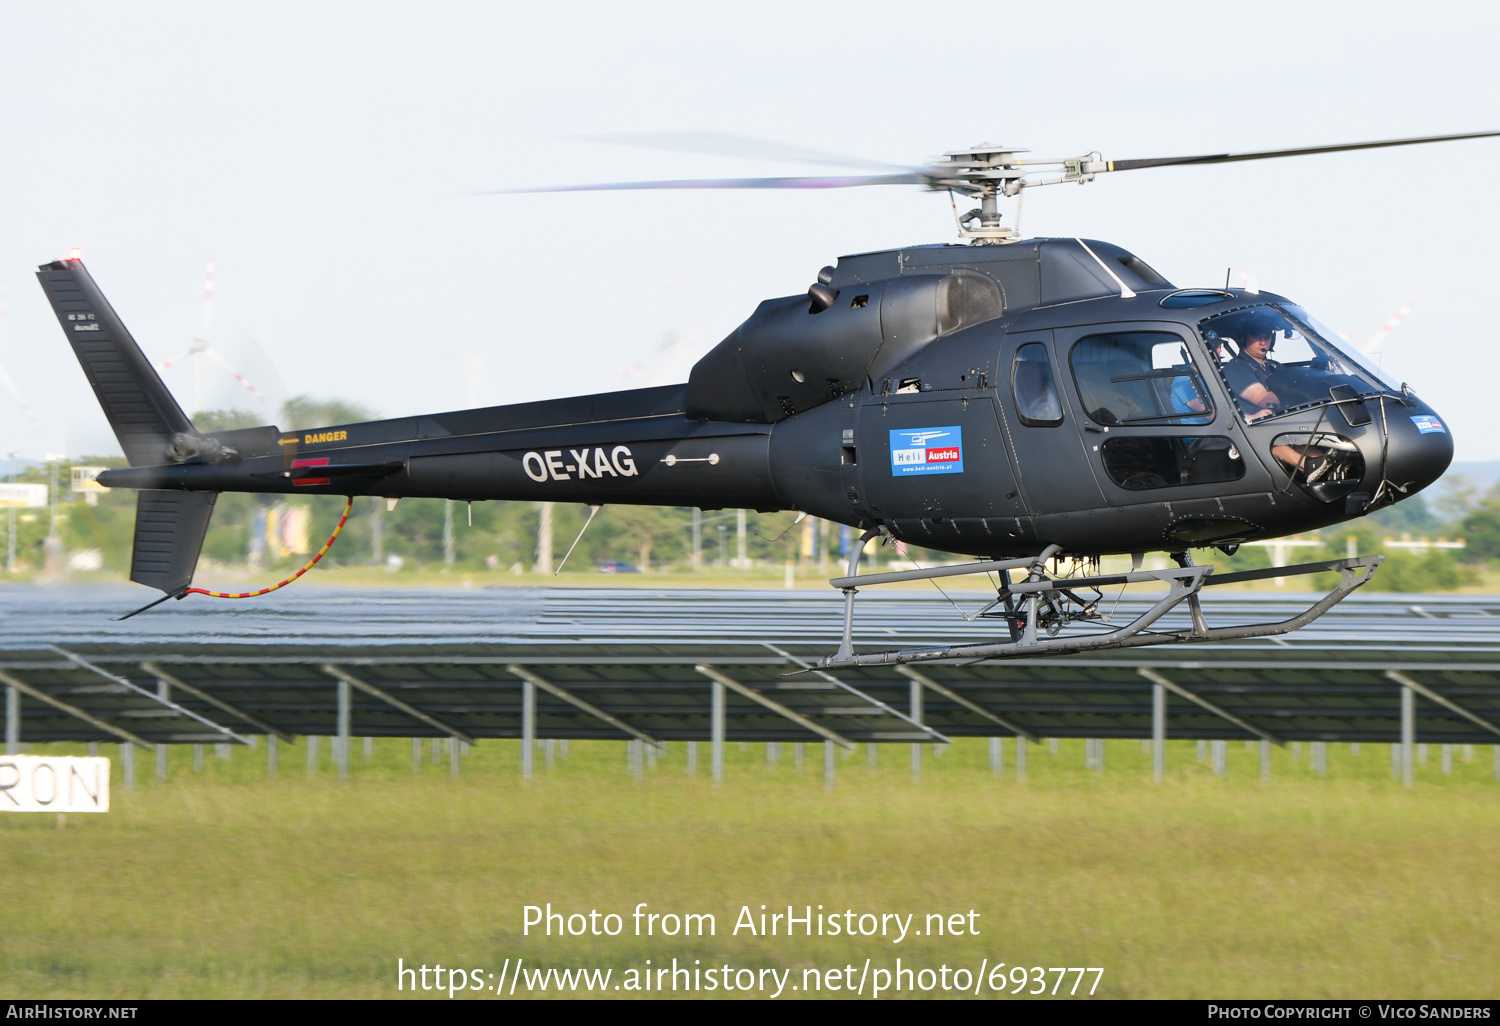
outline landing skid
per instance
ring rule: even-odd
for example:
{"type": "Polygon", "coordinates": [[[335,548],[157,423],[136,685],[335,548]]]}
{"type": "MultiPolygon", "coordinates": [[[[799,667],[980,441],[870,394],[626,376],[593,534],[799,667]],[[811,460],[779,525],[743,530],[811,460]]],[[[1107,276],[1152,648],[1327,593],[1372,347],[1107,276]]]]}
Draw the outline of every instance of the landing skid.
{"type": "Polygon", "coordinates": [[[850,557],[850,576],[829,581],[845,594],[845,623],[839,652],[818,662],[821,669],[894,665],[935,660],[984,660],[1073,653],[1152,645],[1196,643],[1281,635],[1306,626],[1371,579],[1384,557],[1379,555],[1215,575],[1213,566],[1186,566],[1182,568],[1063,578],[1047,575],[1045,566],[1060,550],[1051,545],[1036,557],[980,562],[958,566],[855,576],[865,536],[850,557]],[[1001,577],[996,599],[965,619],[1002,618],[1010,634],[1009,642],[990,642],[857,654],[852,647],[853,603],[857,587],[972,574],[997,573],[1001,577]],[[1265,579],[1329,572],[1339,572],[1340,584],[1297,616],[1278,622],[1209,628],[1198,599],[1203,588],[1265,579]],[[1056,636],[1071,622],[1108,624],[1097,609],[1103,588],[1153,582],[1167,585],[1167,594],[1129,623],[1096,633],[1056,636]],[[1186,601],[1194,624],[1189,630],[1149,631],[1151,624],[1186,601]],[[1011,571],[1025,571],[1025,579],[1012,582],[1011,571]]]}

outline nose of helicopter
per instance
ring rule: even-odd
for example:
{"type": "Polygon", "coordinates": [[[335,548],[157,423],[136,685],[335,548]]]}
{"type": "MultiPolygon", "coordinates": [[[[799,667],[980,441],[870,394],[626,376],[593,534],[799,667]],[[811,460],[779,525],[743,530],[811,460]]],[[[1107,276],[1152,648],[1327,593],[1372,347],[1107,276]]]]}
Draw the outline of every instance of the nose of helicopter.
{"type": "Polygon", "coordinates": [[[1387,404],[1385,415],[1385,451],[1383,461],[1378,453],[1376,459],[1367,463],[1369,470],[1367,482],[1372,495],[1380,485],[1383,462],[1385,480],[1409,494],[1431,485],[1446,471],[1453,458],[1453,440],[1445,421],[1432,412],[1413,413],[1411,407],[1403,408],[1387,404]]]}

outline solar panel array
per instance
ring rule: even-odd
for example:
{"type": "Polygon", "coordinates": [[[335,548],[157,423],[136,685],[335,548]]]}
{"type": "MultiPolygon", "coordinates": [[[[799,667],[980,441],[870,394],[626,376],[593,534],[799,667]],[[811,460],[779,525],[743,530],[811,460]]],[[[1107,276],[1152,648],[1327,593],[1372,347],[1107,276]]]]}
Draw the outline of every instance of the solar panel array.
{"type": "MultiPolygon", "coordinates": [[[[140,603],[135,590],[113,588],[11,588],[0,591],[0,681],[13,689],[7,728],[19,741],[133,741],[142,745],[215,742],[253,734],[332,735],[340,731],[340,689],[345,690],[346,732],[358,736],[518,738],[523,735],[528,680],[534,696],[534,737],[708,741],[716,681],[722,685],[726,741],[908,742],[974,736],[1150,738],[1154,688],[1166,684],[1166,731],[1170,738],[1359,741],[1399,741],[1402,688],[1414,688],[1417,738],[1426,742],[1496,743],[1500,731],[1500,597],[1356,594],[1312,626],[1286,637],[978,663],[920,663],[910,675],[888,667],[821,674],[807,669],[838,646],[843,600],[832,590],[657,590],[646,588],[499,588],[350,591],[311,587],[235,604],[188,598],[120,623],[108,619],[140,603]]],[[[997,620],[965,621],[953,606],[976,610],[988,595],[867,589],[857,600],[854,638],[859,651],[997,639],[1005,630],[997,620]]],[[[1204,598],[1211,625],[1284,619],[1309,604],[1309,596],[1233,592],[1204,598]]],[[[1146,602],[1126,599],[1114,610],[1116,621],[1135,615],[1146,602]]],[[[1162,629],[1188,627],[1185,612],[1162,629]]]]}

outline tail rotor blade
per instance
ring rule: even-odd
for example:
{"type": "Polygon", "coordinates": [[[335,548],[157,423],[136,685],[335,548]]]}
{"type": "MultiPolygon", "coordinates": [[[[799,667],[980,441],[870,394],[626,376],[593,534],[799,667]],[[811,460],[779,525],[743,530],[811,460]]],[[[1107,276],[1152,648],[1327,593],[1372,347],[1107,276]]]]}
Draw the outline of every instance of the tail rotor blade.
{"type": "Polygon", "coordinates": [[[204,354],[228,372],[248,391],[263,403],[268,403],[267,398],[215,350],[211,348],[204,348],[204,354]]]}
{"type": "Polygon", "coordinates": [[[157,365],[156,369],[160,372],[168,369],[183,360],[192,355],[200,349],[195,345],[185,350],[173,357],[157,365]]]}
{"type": "Polygon", "coordinates": [[[27,417],[34,426],[38,423],[31,409],[24,399],[3,365],[0,365],[0,381],[14,397],[27,417]]]}

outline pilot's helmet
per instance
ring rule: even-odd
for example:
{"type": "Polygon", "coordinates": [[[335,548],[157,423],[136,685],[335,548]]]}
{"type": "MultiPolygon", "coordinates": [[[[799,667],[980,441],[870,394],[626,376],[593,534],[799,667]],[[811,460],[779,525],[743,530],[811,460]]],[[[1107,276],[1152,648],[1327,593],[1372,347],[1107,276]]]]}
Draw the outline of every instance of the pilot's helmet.
{"type": "Polygon", "coordinates": [[[1252,336],[1270,335],[1274,342],[1275,333],[1285,326],[1280,318],[1268,311],[1251,311],[1241,314],[1232,315],[1216,320],[1209,331],[1205,332],[1211,346],[1218,344],[1225,338],[1232,340],[1240,347],[1252,336]]]}

